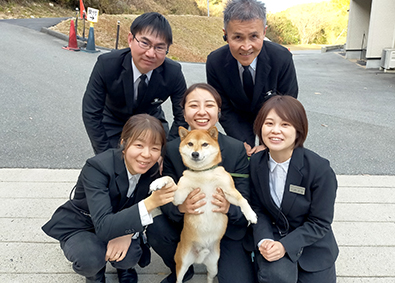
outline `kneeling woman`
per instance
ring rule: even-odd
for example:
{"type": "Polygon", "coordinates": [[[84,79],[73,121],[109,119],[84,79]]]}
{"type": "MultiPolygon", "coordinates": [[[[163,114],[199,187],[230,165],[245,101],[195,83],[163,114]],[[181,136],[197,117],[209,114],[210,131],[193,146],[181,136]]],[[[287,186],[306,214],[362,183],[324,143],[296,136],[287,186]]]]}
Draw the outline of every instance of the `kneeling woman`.
{"type": "Polygon", "coordinates": [[[328,161],[315,153],[302,147],[308,132],[308,123],[305,111],[301,103],[291,96],[274,96],[267,101],[259,112],[254,125],[254,130],[261,142],[268,148],[252,156],[250,166],[250,174],[252,182],[251,205],[258,216],[258,223],[253,226],[254,240],[259,250],[256,257],[259,269],[258,274],[259,282],[289,283],[315,283],[319,282],[332,283],[336,282],[335,263],[338,253],[338,247],[331,226],[334,214],[334,208],[337,186],[336,177],[328,161]]]}
{"type": "Polygon", "coordinates": [[[167,188],[156,191],[149,195],[149,185],[159,174],[158,161],[166,141],[165,132],[159,120],[146,114],[140,114],[131,117],[124,126],[121,136],[121,147],[117,149],[110,149],[88,160],[80,173],[75,189],[74,197],[57,209],[50,221],[43,226],[44,232],[58,240],[67,259],[72,262],[74,271],[86,277],[86,282],[105,282],[105,270],[106,262],[110,261],[117,270],[119,282],[137,282],[137,275],[133,267],[137,264],[144,266],[149,263],[150,255],[149,249],[145,248],[143,237],[143,232],[146,226],[152,223],[151,211],[155,208],[173,201],[175,187],[167,188]]]}

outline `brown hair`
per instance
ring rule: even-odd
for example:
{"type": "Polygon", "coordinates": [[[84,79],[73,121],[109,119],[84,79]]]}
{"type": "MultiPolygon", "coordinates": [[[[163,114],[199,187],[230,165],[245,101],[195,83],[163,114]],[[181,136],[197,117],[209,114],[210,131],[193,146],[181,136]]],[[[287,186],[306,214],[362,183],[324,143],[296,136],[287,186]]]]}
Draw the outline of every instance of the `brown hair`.
{"type": "Polygon", "coordinates": [[[296,132],[296,138],[294,148],[303,147],[303,144],[306,139],[308,131],[308,122],[305,110],[302,104],[296,99],[291,96],[287,95],[275,95],[264,103],[257,116],[254,123],[254,132],[258,137],[261,144],[263,144],[262,133],[262,127],[270,111],[274,110],[279,117],[283,120],[288,122],[295,128],[296,132]]]}
{"type": "Polygon", "coordinates": [[[220,109],[222,105],[222,101],[221,97],[214,87],[206,83],[198,83],[191,85],[186,91],[181,100],[180,105],[183,109],[185,108],[186,100],[187,96],[193,91],[196,89],[202,89],[208,91],[214,98],[219,109],[220,109]]]}
{"type": "Polygon", "coordinates": [[[162,154],[163,154],[166,141],[166,134],[162,124],[158,119],[154,117],[147,114],[136,114],[138,115],[131,116],[125,124],[122,131],[121,136],[121,147],[126,150],[132,143],[140,137],[151,139],[151,141],[155,143],[158,142],[162,145],[162,154]]]}

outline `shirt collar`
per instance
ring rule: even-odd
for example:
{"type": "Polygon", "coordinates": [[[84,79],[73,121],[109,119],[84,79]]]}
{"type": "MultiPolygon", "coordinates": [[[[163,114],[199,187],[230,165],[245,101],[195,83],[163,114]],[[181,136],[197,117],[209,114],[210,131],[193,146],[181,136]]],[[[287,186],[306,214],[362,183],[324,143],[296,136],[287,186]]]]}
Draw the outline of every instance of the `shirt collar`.
{"type": "Polygon", "coordinates": [[[286,161],[282,163],[277,163],[271,156],[269,152],[269,166],[270,172],[273,172],[276,167],[277,166],[278,166],[284,170],[286,173],[288,170],[288,169],[290,161],[291,158],[290,158],[286,161]]]}
{"type": "MultiPolygon", "coordinates": [[[[133,73],[134,82],[135,84],[138,78],[139,80],[139,78],[142,74],[138,69],[134,63],[133,60],[133,58],[131,58],[132,67],[133,73]]],[[[148,81],[149,81],[152,75],[153,71],[154,70],[152,70],[147,73],[146,73],[148,81]]]]}
{"type": "MultiPolygon", "coordinates": [[[[257,59],[257,57],[256,57],[249,66],[251,67],[249,68],[252,68],[254,72],[256,71],[257,59]]],[[[244,70],[242,65],[238,60],[237,62],[239,69],[239,70],[243,71],[244,70]]]]}
{"type": "Polygon", "coordinates": [[[126,162],[125,164],[126,169],[128,176],[128,178],[129,182],[134,181],[137,183],[139,181],[141,174],[136,174],[134,175],[130,173],[126,166],[126,162]]]}

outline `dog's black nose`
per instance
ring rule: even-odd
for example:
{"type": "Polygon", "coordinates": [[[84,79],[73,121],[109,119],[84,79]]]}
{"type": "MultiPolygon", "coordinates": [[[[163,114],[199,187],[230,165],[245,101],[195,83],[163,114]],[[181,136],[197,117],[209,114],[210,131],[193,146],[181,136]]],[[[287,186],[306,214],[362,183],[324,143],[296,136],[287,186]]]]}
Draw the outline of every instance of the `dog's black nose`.
{"type": "Polygon", "coordinates": [[[192,152],[192,157],[196,159],[197,158],[199,157],[199,152],[192,152]]]}

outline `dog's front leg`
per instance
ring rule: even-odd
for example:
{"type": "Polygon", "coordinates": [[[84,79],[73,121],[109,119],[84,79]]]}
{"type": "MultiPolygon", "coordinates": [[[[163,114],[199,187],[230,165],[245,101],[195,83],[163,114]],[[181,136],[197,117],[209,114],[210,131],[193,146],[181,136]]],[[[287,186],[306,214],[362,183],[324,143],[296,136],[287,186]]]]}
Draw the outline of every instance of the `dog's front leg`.
{"type": "Polygon", "coordinates": [[[178,188],[175,192],[173,203],[173,204],[177,206],[183,203],[189,194],[192,190],[189,190],[185,188],[178,186],[178,188]]]}
{"type": "Polygon", "coordinates": [[[224,191],[225,197],[231,204],[235,205],[240,207],[242,212],[246,218],[249,222],[254,224],[257,223],[257,216],[255,212],[253,211],[248,202],[234,186],[228,186],[230,187],[223,186],[222,189],[224,191]]]}

